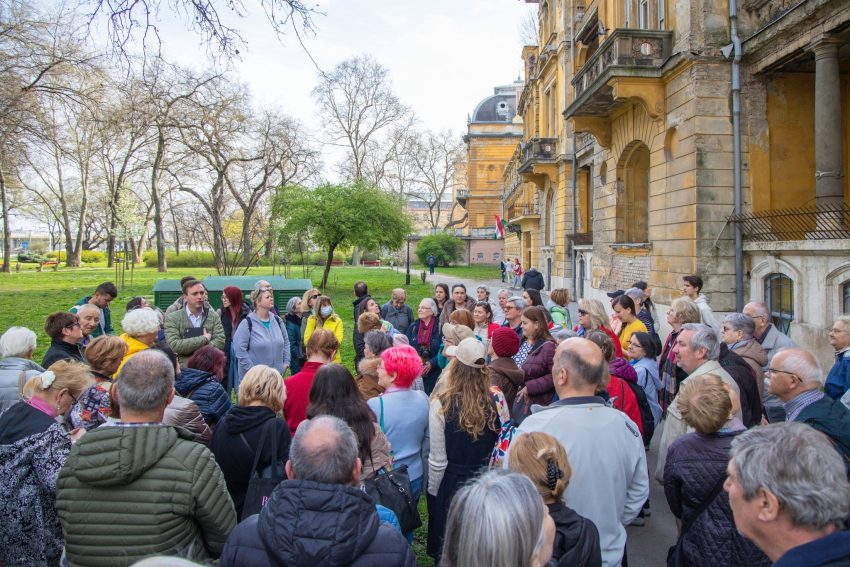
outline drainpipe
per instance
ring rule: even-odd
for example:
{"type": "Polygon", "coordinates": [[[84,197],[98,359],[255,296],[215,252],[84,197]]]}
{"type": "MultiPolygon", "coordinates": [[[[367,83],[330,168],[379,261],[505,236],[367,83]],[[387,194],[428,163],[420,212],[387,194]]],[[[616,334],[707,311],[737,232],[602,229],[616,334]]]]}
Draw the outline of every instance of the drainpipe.
{"type": "MultiPolygon", "coordinates": [[[[577,234],[577,155],[576,157],[577,139],[574,127],[572,135],[573,148],[572,157],[572,226],[573,234],[577,234]]],[[[577,301],[578,278],[577,273],[577,254],[573,237],[571,244],[571,269],[573,284],[572,297],[577,301]]],[[[575,19],[576,15],[575,4],[575,0],[571,4],[570,60],[569,64],[572,69],[574,67],[575,53],[575,19]]],[[[565,103],[567,102],[569,91],[569,80],[565,80],[565,103]]],[[[589,202],[587,206],[592,206],[589,202]]],[[[565,72],[565,79],[567,75],[565,72]]]]}
{"type": "MultiPolygon", "coordinates": [[[[729,0],[730,16],[730,30],[732,45],[732,109],[733,133],[734,213],[739,216],[742,212],[742,173],[741,126],[740,122],[741,110],[740,62],[742,55],[742,49],[741,40],[738,34],[737,0],[729,0]]],[[[735,222],[735,258],[736,312],[742,312],[744,304],[744,267],[742,243],[742,228],[740,222],[735,222]]]]}

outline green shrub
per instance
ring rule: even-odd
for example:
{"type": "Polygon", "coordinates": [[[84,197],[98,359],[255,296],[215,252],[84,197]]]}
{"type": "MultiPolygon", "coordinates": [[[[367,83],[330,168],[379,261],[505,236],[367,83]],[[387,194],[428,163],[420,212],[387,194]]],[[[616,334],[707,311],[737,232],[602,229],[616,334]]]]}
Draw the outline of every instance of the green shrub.
{"type": "Polygon", "coordinates": [[[23,263],[37,263],[46,262],[50,259],[48,257],[33,253],[19,253],[18,256],[18,262],[23,263]]]}
{"type": "Polygon", "coordinates": [[[89,250],[82,250],[81,253],[81,263],[87,264],[98,263],[106,262],[106,254],[105,252],[89,250]]]}
{"type": "Polygon", "coordinates": [[[440,266],[447,266],[454,261],[462,259],[464,245],[462,240],[446,233],[440,233],[427,236],[420,241],[416,249],[416,254],[422,264],[427,264],[427,259],[429,255],[433,255],[436,260],[436,264],[440,266]]]}
{"type": "Polygon", "coordinates": [[[66,262],[66,251],[51,251],[46,254],[47,257],[51,259],[56,260],[60,262],[66,262]]]}
{"type": "MultiPolygon", "coordinates": [[[[178,256],[172,251],[166,251],[166,260],[168,267],[180,268],[187,267],[213,267],[215,264],[213,252],[203,251],[184,251],[178,256]]],[[[144,254],[143,259],[145,266],[150,267],[156,267],[158,262],[158,257],[156,251],[151,250],[144,254]]]]}

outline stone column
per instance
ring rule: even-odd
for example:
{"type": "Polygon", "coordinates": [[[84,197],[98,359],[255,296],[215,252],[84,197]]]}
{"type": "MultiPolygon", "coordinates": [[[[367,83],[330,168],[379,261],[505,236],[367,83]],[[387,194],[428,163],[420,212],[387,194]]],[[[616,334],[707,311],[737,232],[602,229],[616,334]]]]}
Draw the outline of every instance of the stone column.
{"type": "Polygon", "coordinates": [[[826,37],[812,44],[816,67],[815,89],[816,200],[818,205],[827,204],[842,204],[844,191],[842,124],[840,77],[838,59],[838,49],[840,42],[832,38],[826,37]]]}

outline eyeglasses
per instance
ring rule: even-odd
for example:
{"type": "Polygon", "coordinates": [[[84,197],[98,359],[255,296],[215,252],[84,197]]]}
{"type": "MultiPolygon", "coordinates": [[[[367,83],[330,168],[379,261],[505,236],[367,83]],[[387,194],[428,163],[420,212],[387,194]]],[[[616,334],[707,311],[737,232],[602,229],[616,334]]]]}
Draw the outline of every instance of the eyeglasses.
{"type": "Polygon", "coordinates": [[[588,315],[589,313],[588,311],[581,309],[579,309],[578,312],[579,315],[588,315]]]}
{"type": "Polygon", "coordinates": [[[75,327],[81,327],[81,325],[79,322],[75,322],[63,327],[66,329],[71,329],[75,327]]]}
{"type": "Polygon", "coordinates": [[[798,375],[783,370],[771,368],[766,368],[765,372],[770,374],[781,373],[787,374],[794,377],[795,378],[801,382],[802,382],[798,375]]]}
{"type": "Polygon", "coordinates": [[[316,299],[320,297],[320,294],[314,294],[309,297],[309,299],[316,299]]]}

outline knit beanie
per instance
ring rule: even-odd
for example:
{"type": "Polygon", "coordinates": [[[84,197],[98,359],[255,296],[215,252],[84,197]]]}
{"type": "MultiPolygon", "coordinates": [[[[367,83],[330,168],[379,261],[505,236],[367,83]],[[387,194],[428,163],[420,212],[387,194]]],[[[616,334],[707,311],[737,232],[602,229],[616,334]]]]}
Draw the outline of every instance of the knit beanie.
{"type": "Polygon", "coordinates": [[[493,348],[493,352],[500,358],[512,357],[518,352],[520,345],[520,341],[519,337],[515,331],[508,327],[499,327],[492,332],[491,337],[491,343],[493,348]]]}

